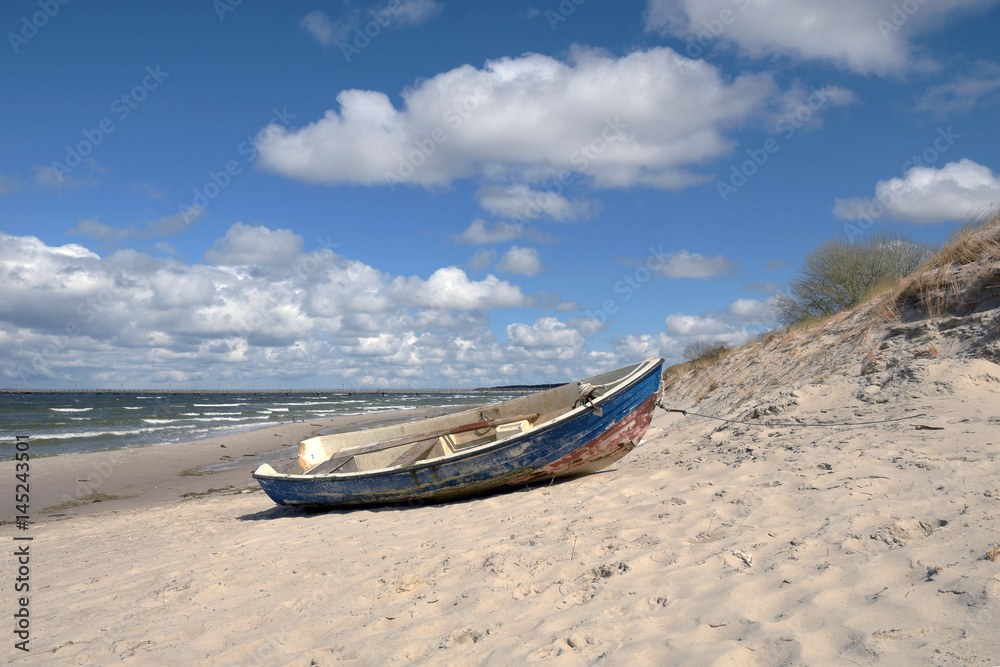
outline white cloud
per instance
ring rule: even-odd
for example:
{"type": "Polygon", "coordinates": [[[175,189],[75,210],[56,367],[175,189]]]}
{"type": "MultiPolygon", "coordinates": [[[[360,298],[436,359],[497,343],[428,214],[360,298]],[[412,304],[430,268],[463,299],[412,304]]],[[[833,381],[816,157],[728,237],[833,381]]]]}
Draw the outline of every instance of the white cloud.
{"type": "Polygon", "coordinates": [[[516,307],[528,305],[529,301],[519,288],[490,274],[481,281],[471,281],[463,270],[456,267],[448,267],[436,270],[426,281],[416,277],[394,279],[391,286],[391,293],[395,302],[420,307],[439,309],[466,309],[516,307]]]}
{"type": "Polygon", "coordinates": [[[426,277],[389,275],[359,261],[347,259],[325,249],[303,254],[300,237],[287,231],[235,224],[207,255],[224,265],[189,265],[173,259],[160,259],[132,250],[122,250],[104,258],[81,245],[48,246],[37,238],[0,234],[0,330],[6,354],[0,355],[0,375],[9,383],[91,384],[106,383],[145,386],[159,381],[206,386],[268,384],[275,378],[385,378],[387,383],[426,387],[451,376],[465,385],[486,384],[518,377],[522,381],[551,381],[551,373],[571,380],[598,357],[582,348],[587,321],[567,325],[551,317],[511,328],[513,339],[497,341],[490,328],[490,312],[495,309],[535,307],[551,295],[525,295],[519,286],[491,275],[475,281],[457,267],[445,267],[426,277]]]}
{"type": "Polygon", "coordinates": [[[125,228],[111,226],[101,222],[96,217],[79,220],[76,226],[68,230],[67,234],[74,235],[81,235],[107,242],[110,241],[120,241],[135,235],[135,230],[132,226],[125,228]]]}
{"type": "Polygon", "coordinates": [[[499,222],[491,227],[487,227],[487,222],[481,219],[476,219],[461,234],[453,236],[456,242],[463,245],[482,245],[503,242],[520,238],[525,234],[525,225],[518,223],[499,222]]]}
{"type": "Polygon", "coordinates": [[[271,230],[261,225],[252,226],[236,223],[227,232],[225,237],[217,240],[205,254],[205,259],[212,264],[223,266],[264,265],[286,265],[291,263],[299,253],[303,244],[303,238],[286,229],[271,230]]]}
{"type": "Polygon", "coordinates": [[[531,326],[520,323],[515,323],[507,326],[506,333],[509,340],[514,345],[526,348],[538,348],[561,349],[563,353],[583,347],[584,337],[581,332],[565,323],[549,316],[538,320],[531,326]]]}
{"type": "Polygon", "coordinates": [[[739,267],[739,263],[719,255],[708,257],[695,253],[682,250],[665,255],[665,260],[661,257],[654,270],[669,279],[692,278],[697,278],[701,279],[730,274],[736,271],[739,267]]]}
{"type": "Polygon", "coordinates": [[[808,89],[800,82],[796,82],[789,90],[776,98],[773,103],[774,108],[769,129],[774,132],[785,133],[791,131],[822,129],[824,119],[822,111],[826,108],[844,106],[859,102],[855,92],[835,86],[828,86],[817,89],[808,89]]]}
{"type": "Polygon", "coordinates": [[[147,221],[142,231],[137,230],[133,224],[123,228],[102,223],[97,217],[79,220],[76,226],[68,230],[68,234],[87,236],[107,243],[123,241],[128,238],[144,238],[170,236],[185,229],[197,220],[204,216],[206,210],[196,207],[190,207],[186,212],[164,216],[155,220],[147,221]]]}
{"type": "Polygon", "coordinates": [[[940,118],[957,113],[965,113],[976,109],[995,105],[1000,102],[1000,63],[979,60],[971,69],[971,74],[955,77],[947,83],[931,87],[918,100],[914,110],[930,113],[940,118]]]}
{"type": "Polygon", "coordinates": [[[486,245],[506,242],[521,238],[525,238],[537,243],[548,243],[554,240],[551,236],[527,224],[502,221],[496,223],[491,226],[484,219],[475,219],[462,233],[452,236],[453,240],[460,245],[486,245]]]}
{"type": "Polygon", "coordinates": [[[314,10],[299,20],[299,27],[324,46],[347,44],[359,39],[358,34],[364,35],[366,40],[370,40],[372,33],[376,35],[384,29],[401,28],[415,26],[423,23],[439,14],[443,6],[433,0],[393,0],[386,3],[368,8],[363,12],[358,8],[354,8],[349,1],[345,3],[347,10],[338,19],[332,20],[323,10],[314,10]]]}
{"type": "Polygon", "coordinates": [[[571,201],[564,197],[551,192],[534,190],[525,185],[501,186],[492,185],[482,188],[475,195],[484,209],[499,216],[508,218],[534,220],[544,215],[560,221],[575,220],[591,216],[595,208],[593,202],[587,200],[571,201]]]}
{"type": "Polygon", "coordinates": [[[637,361],[653,357],[662,357],[669,360],[681,360],[683,345],[676,339],[661,332],[655,335],[645,334],[633,334],[613,338],[613,343],[615,354],[622,359],[629,359],[637,361]]]}
{"type": "Polygon", "coordinates": [[[962,11],[986,8],[996,4],[997,0],[935,0],[928,2],[903,3],[898,0],[839,0],[835,2],[818,2],[814,0],[772,0],[765,2],[750,0],[649,0],[647,12],[647,29],[675,35],[688,41],[682,52],[696,57],[712,48],[714,44],[732,43],[752,57],[787,55],[803,59],[826,61],[855,72],[866,74],[893,74],[926,64],[915,51],[912,41],[915,36],[943,25],[947,18],[962,11]]]}
{"type": "Polygon", "coordinates": [[[503,257],[497,266],[497,270],[507,273],[510,273],[532,277],[540,273],[544,270],[537,249],[512,246],[503,257]]]}
{"type": "Polygon", "coordinates": [[[682,349],[695,341],[718,341],[727,343],[734,346],[738,346],[747,342],[751,336],[751,331],[740,323],[731,323],[713,315],[703,315],[673,314],[665,318],[665,329],[667,336],[676,342],[678,348],[682,349]]]}
{"type": "Polygon", "coordinates": [[[727,321],[742,324],[765,325],[776,323],[776,316],[770,300],[764,301],[747,298],[739,298],[726,308],[724,312],[727,321]]]}
{"type": "Polygon", "coordinates": [[[418,25],[436,16],[444,6],[434,0],[402,0],[398,4],[398,8],[392,9],[393,4],[386,5],[394,14],[397,20],[406,25],[418,25]]]}
{"type": "Polygon", "coordinates": [[[90,176],[79,178],[70,173],[61,172],[53,167],[35,167],[35,176],[34,180],[36,185],[55,190],[69,189],[73,190],[85,187],[97,185],[98,181],[90,176]]]}
{"type": "Polygon", "coordinates": [[[309,33],[312,37],[325,46],[332,44],[335,40],[335,35],[336,27],[325,12],[321,10],[314,10],[302,18],[299,23],[300,28],[309,33]]]}
{"type": "Polygon", "coordinates": [[[919,224],[930,224],[959,219],[971,213],[975,213],[1000,202],[1000,176],[987,167],[965,158],[955,162],[949,163],[938,169],[931,167],[911,167],[903,177],[878,182],[875,187],[876,195],[873,199],[836,199],[833,212],[838,218],[847,220],[870,219],[886,216],[894,220],[919,224]]]}
{"type": "MultiPolygon", "coordinates": [[[[295,179],[330,184],[349,183],[371,185],[403,182],[428,187],[446,185],[457,179],[482,178],[491,183],[561,184],[582,174],[597,187],[631,187],[681,188],[706,179],[691,169],[730,152],[734,143],[725,133],[763,110],[776,87],[769,74],[747,74],[728,81],[713,64],[684,58],[668,48],[656,48],[616,58],[602,52],[576,48],[566,62],[536,54],[490,61],[482,70],[466,65],[431,77],[402,92],[403,109],[396,109],[384,92],[345,89],[337,97],[338,106],[310,125],[293,131],[273,124],[260,132],[270,140],[258,142],[260,167],[295,179]]],[[[562,214],[566,206],[550,209],[562,214]]]]}
{"type": "Polygon", "coordinates": [[[486,268],[495,262],[497,258],[497,254],[495,250],[491,249],[479,249],[473,256],[469,263],[470,268],[477,270],[481,270],[486,268]]]}

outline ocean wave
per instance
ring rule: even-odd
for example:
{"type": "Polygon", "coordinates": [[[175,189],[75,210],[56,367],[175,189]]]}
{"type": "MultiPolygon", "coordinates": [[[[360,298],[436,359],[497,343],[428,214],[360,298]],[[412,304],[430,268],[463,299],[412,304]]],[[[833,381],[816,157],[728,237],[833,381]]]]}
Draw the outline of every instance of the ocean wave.
{"type": "Polygon", "coordinates": [[[84,412],[89,411],[93,409],[92,407],[82,408],[62,408],[50,407],[49,410],[57,412],[84,412]]]}
{"type": "Polygon", "coordinates": [[[307,402],[295,402],[277,403],[274,405],[287,406],[304,406],[321,405],[334,404],[337,402],[331,401],[311,401],[307,402]]]}
{"type": "Polygon", "coordinates": [[[245,405],[245,403],[215,403],[211,404],[193,404],[193,407],[239,407],[245,405]]]}
{"type": "Polygon", "coordinates": [[[61,440],[93,438],[111,436],[133,436],[145,433],[152,433],[169,429],[185,429],[184,425],[178,426],[169,426],[149,427],[125,430],[114,430],[71,432],[45,433],[33,436],[32,441],[53,440],[61,440]]]}

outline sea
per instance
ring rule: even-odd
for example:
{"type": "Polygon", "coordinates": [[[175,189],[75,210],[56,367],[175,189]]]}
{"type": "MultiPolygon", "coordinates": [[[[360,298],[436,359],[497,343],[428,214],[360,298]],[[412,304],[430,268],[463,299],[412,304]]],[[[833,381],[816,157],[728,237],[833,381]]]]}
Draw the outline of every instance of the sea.
{"type": "Polygon", "coordinates": [[[30,438],[32,457],[58,455],[175,443],[244,432],[278,423],[333,417],[372,415],[381,412],[464,406],[472,407],[500,402],[525,395],[525,391],[457,391],[447,393],[412,392],[408,393],[268,392],[200,392],[194,393],[118,392],[114,393],[62,392],[0,393],[0,456],[7,458],[13,454],[17,435],[30,438]]]}

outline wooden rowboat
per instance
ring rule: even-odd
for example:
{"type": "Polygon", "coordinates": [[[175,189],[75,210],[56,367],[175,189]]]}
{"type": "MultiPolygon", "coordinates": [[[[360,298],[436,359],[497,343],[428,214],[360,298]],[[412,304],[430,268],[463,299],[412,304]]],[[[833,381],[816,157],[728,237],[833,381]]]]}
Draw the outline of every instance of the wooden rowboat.
{"type": "Polygon", "coordinates": [[[658,395],[663,359],[654,359],[507,402],[425,420],[402,423],[376,429],[310,438],[300,443],[297,460],[279,471],[264,463],[252,475],[277,504],[334,507],[344,507],[412,501],[439,501],[552,478],[592,473],[610,465],[631,451],[641,440],[648,428],[658,395]]]}

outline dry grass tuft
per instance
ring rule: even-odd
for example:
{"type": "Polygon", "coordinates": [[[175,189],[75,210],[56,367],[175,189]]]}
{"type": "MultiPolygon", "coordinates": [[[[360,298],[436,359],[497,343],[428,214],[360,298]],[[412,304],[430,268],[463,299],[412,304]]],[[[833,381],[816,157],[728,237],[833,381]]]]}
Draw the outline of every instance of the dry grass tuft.
{"type": "Polygon", "coordinates": [[[986,557],[992,562],[996,562],[998,557],[1000,557],[1000,545],[998,545],[993,547],[986,553],[986,557]]]}
{"type": "Polygon", "coordinates": [[[910,301],[931,317],[939,317],[953,312],[963,302],[963,296],[1000,285],[1000,212],[992,212],[988,215],[965,221],[952,235],[948,242],[929,259],[922,269],[893,291],[892,299],[897,305],[910,301]]]}

